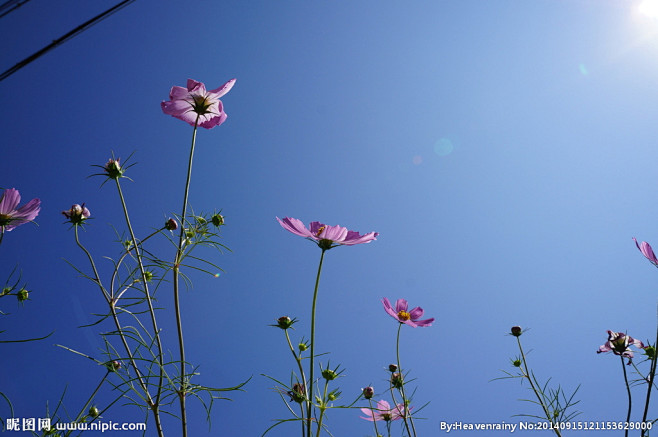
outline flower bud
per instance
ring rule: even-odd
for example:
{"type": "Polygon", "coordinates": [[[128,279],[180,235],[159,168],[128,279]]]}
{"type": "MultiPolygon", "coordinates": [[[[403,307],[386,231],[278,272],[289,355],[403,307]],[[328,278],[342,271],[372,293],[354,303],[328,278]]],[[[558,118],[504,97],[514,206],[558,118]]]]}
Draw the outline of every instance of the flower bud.
{"type": "Polygon", "coordinates": [[[89,409],[88,414],[89,416],[93,418],[95,418],[99,416],[100,412],[98,408],[94,406],[93,406],[89,409]]]}
{"type": "Polygon", "coordinates": [[[392,373],[391,378],[391,383],[394,388],[402,388],[403,384],[403,376],[399,373],[392,373]]]}
{"type": "Polygon", "coordinates": [[[330,381],[335,379],[339,376],[338,375],[334,370],[329,369],[326,369],[322,370],[322,376],[328,381],[330,381]]]}
{"type": "Polygon", "coordinates": [[[656,350],[654,346],[649,345],[644,347],[644,354],[650,359],[654,359],[654,358],[656,355],[656,350]]]}
{"type": "Polygon", "coordinates": [[[17,298],[19,302],[23,302],[28,299],[29,295],[29,291],[23,288],[17,292],[17,298]]]}
{"type": "Polygon", "coordinates": [[[121,167],[118,159],[109,159],[105,166],[103,167],[108,177],[112,179],[118,179],[122,176],[124,171],[121,167]]]}
{"type": "Polygon", "coordinates": [[[302,342],[301,341],[298,345],[298,349],[302,352],[306,351],[309,347],[306,343],[302,342]]]}
{"type": "Polygon", "coordinates": [[[362,389],[362,392],[365,399],[371,399],[374,395],[374,388],[371,386],[369,386],[362,389]]]}
{"type": "Polygon", "coordinates": [[[327,398],[328,400],[333,402],[333,401],[337,400],[342,393],[339,391],[335,390],[328,393],[327,398]]]}
{"type": "Polygon", "coordinates": [[[214,214],[211,218],[211,220],[214,226],[218,227],[224,225],[224,217],[220,214],[216,213],[218,214],[214,214]]]}
{"type": "Polygon", "coordinates": [[[153,279],[154,275],[153,272],[147,270],[147,271],[144,272],[144,276],[145,276],[147,282],[149,282],[153,279]]]}
{"type": "Polygon", "coordinates": [[[121,368],[122,364],[118,361],[114,360],[115,361],[107,362],[105,364],[106,368],[110,371],[115,372],[119,370],[121,368]]]}
{"type": "Polygon", "coordinates": [[[289,329],[294,323],[294,322],[291,318],[287,316],[284,316],[277,319],[277,324],[276,326],[284,330],[289,329]]]}
{"type": "Polygon", "coordinates": [[[395,364],[390,364],[388,367],[389,371],[392,373],[396,372],[398,370],[398,366],[395,364]]]}
{"type": "Polygon", "coordinates": [[[12,289],[11,287],[4,287],[0,293],[0,296],[3,296],[8,294],[11,293],[12,289]]]}
{"type": "Polygon", "coordinates": [[[305,399],[305,388],[303,384],[299,383],[295,383],[292,388],[292,390],[288,392],[288,394],[291,398],[292,401],[296,402],[301,404],[305,399]]]}
{"type": "Polygon", "coordinates": [[[512,360],[512,362],[513,366],[518,367],[520,367],[522,363],[523,362],[519,359],[514,359],[516,360],[512,360]]]}
{"type": "Polygon", "coordinates": [[[511,335],[517,337],[521,336],[522,332],[522,328],[519,326],[513,326],[511,329],[511,335]]]}
{"type": "Polygon", "coordinates": [[[173,231],[177,229],[178,227],[178,223],[173,218],[169,218],[165,223],[164,227],[165,227],[166,230],[173,231]]]}
{"type": "Polygon", "coordinates": [[[75,225],[79,225],[83,223],[86,219],[90,217],[90,211],[86,208],[84,203],[81,205],[75,204],[68,210],[61,212],[71,223],[75,225]]]}

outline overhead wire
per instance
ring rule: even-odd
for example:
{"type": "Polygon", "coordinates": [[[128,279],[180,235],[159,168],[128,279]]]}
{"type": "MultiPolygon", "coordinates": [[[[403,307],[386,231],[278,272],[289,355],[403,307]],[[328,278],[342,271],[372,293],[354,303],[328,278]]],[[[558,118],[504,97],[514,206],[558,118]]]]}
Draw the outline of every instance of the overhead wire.
{"type": "Polygon", "coordinates": [[[0,74],[0,81],[2,81],[10,76],[25,66],[62,44],[76,36],[109,16],[135,1],[136,0],[124,0],[114,6],[73,29],[62,36],[53,41],[48,45],[19,62],[7,70],[0,74]]]}
{"type": "Polygon", "coordinates": [[[0,6],[0,18],[4,17],[5,16],[14,10],[26,3],[30,1],[31,0],[8,0],[0,6]],[[9,9],[7,10],[5,12],[5,9],[9,9]]]}

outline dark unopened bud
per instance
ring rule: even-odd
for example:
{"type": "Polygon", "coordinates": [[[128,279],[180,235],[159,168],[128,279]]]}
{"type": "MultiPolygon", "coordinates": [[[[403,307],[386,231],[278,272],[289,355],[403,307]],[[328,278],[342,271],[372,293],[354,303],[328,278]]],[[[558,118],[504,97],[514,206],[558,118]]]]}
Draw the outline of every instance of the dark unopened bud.
{"type": "Polygon", "coordinates": [[[287,316],[284,316],[277,319],[277,325],[275,325],[281,329],[288,329],[292,326],[294,322],[291,318],[287,316]]]}
{"type": "Polygon", "coordinates": [[[389,371],[392,372],[392,373],[397,371],[398,370],[398,366],[395,364],[390,364],[388,367],[389,371]]]}
{"type": "Polygon", "coordinates": [[[371,386],[369,386],[362,389],[363,395],[365,399],[371,399],[374,395],[374,388],[371,386]]]}
{"type": "Polygon", "coordinates": [[[520,367],[522,363],[523,362],[519,359],[516,359],[512,361],[513,366],[518,367],[520,367]]]}
{"type": "Polygon", "coordinates": [[[305,388],[303,384],[299,383],[295,383],[292,388],[292,390],[288,392],[288,394],[291,398],[292,401],[296,402],[301,404],[305,399],[305,388]]]}
{"type": "Polygon", "coordinates": [[[214,214],[211,218],[211,220],[214,226],[218,227],[224,225],[224,217],[220,214],[214,214]]]}
{"type": "Polygon", "coordinates": [[[521,336],[522,332],[522,328],[519,326],[513,326],[511,329],[511,335],[517,337],[521,336]]]}
{"type": "Polygon", "coordinates": [[[23,288],[17,292],[17,298],[19,302],[23,302],[28,299],[29,295],[29,291],[23,288]]]}
{"type": "Polygon", "coordinates": [[[115,360],[116,361],[113,361],[105,363],[106,368],[110,371],[114,372],[118,371],[121,367],[122,366],[120,362],[115,360]]]}
{"type": "Polygon", "coordinates": [[[178,227],[178,223],[173,218],[169,218],[165,223],[165,229],[172,231],[176,230],[178,227]]]}
{"type": "Polygon", "coordinates": [[[100,412],[98,408],[94,406],[92,406],[89,410],[88,414],[90,417],[95,418],[99,416],[100,412]]]}
{"type": "Polygon", "coordinates": [[[403,376],[399,373],[392,373],[391,378],[391,383],[394,388],[402,388],[403,384],[403,376]]]}

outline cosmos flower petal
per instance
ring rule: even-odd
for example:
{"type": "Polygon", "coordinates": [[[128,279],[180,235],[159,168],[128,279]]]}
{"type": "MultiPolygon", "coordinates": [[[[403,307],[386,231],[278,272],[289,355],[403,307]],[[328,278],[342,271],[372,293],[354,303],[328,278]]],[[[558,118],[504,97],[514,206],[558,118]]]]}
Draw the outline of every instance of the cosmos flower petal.
{"type": "Polygon", "coordinates": [[[414,320],[414,323],[419,327],[427,327],[431,326],[435,319],[433,318],[429,318],[431,319],[419,320],[414,320]]]}
{"type": "Polygon", "coordinates": [[[214,90],[211,90],[210,93],[214,94],[216,98],[220,98],[229,92],[235,84],[236,80],[237,79],[233,78],[218,88],[214,90]]]}
{"type": "Polygon", "coordinates": [[[0,199],[0,214],[8,214],[16,209],[16,208],[20,202],[21,196],[17,189],[11,188],[4,191],[3,195],[0,199]]]}
{"type": "Polygon", "coordinates": [[[346,228],[337,225],[335,226],[326,226],[317,238],[322,239],[332,240],[333,242],[340,243],[344,240],[348,232],[346,228]]]}
{"type": "Polygon", "coordinates": [[[398,299],[396,302],[396,307],[395,305],[396,312],[405,311],[405,313],[408,309],[408,304],[407,300],[403,299],[398,299]]]}
{"type": "Polygon", "coordinates": [[[409,311],[409,312],[411,319],[415,320],[423,316],[424,312],[424,310],[420,307],[416,307],[409,311]]]}
{"type": "Polygon", "coordinates": [[[397,319],[397,313],[392,307],[390,302],[388,298],[384,297],[382,300],[383,305],[386,312],[393,317],[397,319]]]}
{"type": "Polygon", "coordinates": [[[10,231],[19,226],[34,220],[39,213],[41,201],[37,198],[33,199],[23,206],[19,208],[17,208],[21,198],[19,191],[13,188],[5,190],[0,198],[0,232],[10,231]]]}
{"type": "Polygon", "coordinates": [[[313,238],[314,236],[311,231],[309,231],[301,220],[294,218],[286,217],[282,220],[277,217],[278,221],[283,228],[296,235],[308,238],[313,238]]]}

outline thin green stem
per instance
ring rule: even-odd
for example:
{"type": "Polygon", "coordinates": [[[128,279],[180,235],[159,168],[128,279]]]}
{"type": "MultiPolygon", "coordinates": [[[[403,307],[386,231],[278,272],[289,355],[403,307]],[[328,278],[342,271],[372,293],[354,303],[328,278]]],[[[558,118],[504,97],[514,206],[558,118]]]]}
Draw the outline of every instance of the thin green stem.
{"type": "MultiPolygon", "coordinates": [[[[81,409],[74,422],[79,422],[83,418],[88,407],[99,390],[102,385],[105,381],[110,372],[109,369],[102,378],[96,388],[90,396],[87,401],[81,409]]],[[[69,436],[73,432],[72,430],[68,432],[67,431],[66,436],[69,436]]]]}
{"type": "Polygon", "coordinates": [[[128,344],[122,327],[119,321],[115,306],[106,290],[102,284],[93,258],[89,252],[82,244],[79,239],[78,225],[74,225],[75,235],[75,239],[78,246],[87,256],[94,273],[94,281],[100,288],[107,302],[111,312],[114,323],[127,355],[128,360],[135,371],[136,377],[139,384],[146,397],[148,406],[153,412],[156,429],[159,437],[163,437],[164,435],[159,413],[158,405],[153,402],[151,395],[140,371],[130,348],[128,344]]]}
{"type": "Polygon", "coordinates": [[[159,374],[158,379],[157,391],[154,403],[156,410],[159,406],[163,388],[164,372],[163,349],[160,334],[157,323],[154,309],[149,289],[148,282],[142,256],[139,249],[138,241],[135,235],[130,219],[124,195],[118,177],[115,181],[122,206],[127,227],[131,236],[132,244],[135,251],[135,257],[139,267],[151,321],[158,351],[159,374]]]}
{"type": "Polygon", "coordinates": [[[401,330],[403,323],[399,323],[398,331],[397,332],[396,345],[397,373],[398,371],[401,379],[400,393],[402,397],[403,411],[401,412],[403,415],[402,417],[409,436],[411,437],[413,429],[413,436],[416,437],[416,432],[412,416],[410,410],[410,406],[405,392],[404,385],[405,387],[404,374],[401,366],[400,359],[400,336],[401,330]],[[411,424],[411,431],[409,426],[409,422],[411,424]],[[407,415],[409,420],[407,422],[407,415]]]}
{"type": "Polygon", "coordinates": [[[186,364],[180,307],[179,300],[179,286],[180,264],[182,260],[184,252],[185,231],[186,215],[193,160],[196,140],[197,126],[200,115],[198,113],[194,126],[190,150],[182,210],[180,217],[180,232],[179,241],[173,268],[173,280],[174,302],[179,348],[180,364],[181,367],[180,372],[181,381],[178,395],[180,403],[182,432],[183,437],[187,437],[186,396],[188,388],[186,370],[186,364]]]}
{"type": "MultiPolygon", "coordinates": [[[[656,370],[657,360],[658,354],[656,354],[656,348],[658,348],[658,322],[657,325],[656,340],[653,346],[655,350],[651,359],[650,370],[648,377],[648,385],[645,403],[642,421],[643,423],[647,423],[647,418],[651,395],[654,383],[656,370]]],[[[644,427],[641,431],[641,437],[645,436],[645,431],[644,427]]],[[[657,306],[657,314],[658,312],[658,304],[657,306]]]]}
{"type": "Polygon", "coordinates": [[[318,419],[318,423],[317,428],[316,437],[320,437],[320,433],[322,428],[322,422],[326,408],[327,408],[326,402],[327,398],[327,393],[329,381],[325,379],[325,384],[323,393],[322,398],[322,405],[320,409],[320,415],[318,419]]]}
{"type": "Polygon", "coordinates": [[[309,395],[307,401],[307,432],[308,436],[311,436],[311,423],[313,403],[314,372],[315,344],[315,329],[316,305],[320,279],[324,256],[326,249],[322,248],[322,252],[318,268],[312,304],[311,321],[310,355],[309,384],[309,395]]]}
{"type": "MultiPolygon", "coordinates": [[[[292,344],[287,330],[284,330],[285,336],[290,349],[293,356],[298,366],[300,373],[301,378],[303,382],[304,394],[305,397],[308,397],[308,388],[306,382],[305,375],[301,361],[301,356],[296,353],[294,348],[292,344]]],[[[301,409],[302,413],[302,437],[306,437],[306,426],[304,422],[304,410],[303,405],[301,409]]]]}
{"type": "MultiPolygon", "coordinates": [[[[548,421],[554,423],[553,418],[545,404],[543,399],[535,385],[532,377],[529,372],[525,355],[520,341],[520,337],[516,337],[522,360],[525,372],[524,376],[526,377],[530,384],[532,389],[540,404],[548,421]]],[[[561,433],[557,426],[552,428],[558,437],[561,437],[561,433]]]]}
{"type": "MultiPolygon", "coordinates": [[[[631,392],[627,377],[626,366],[624,362],[624,357],[620,354],[620,361],[622,366],[624,378],[628,396],[628,410],[627,414],[626,423],[630,423],[630,419],[632,406],[632,401],[631,392]]],[[[625,437],[628,437],[628,426],[625,429],[625,437]]]]}
{"type": "Polygon", "coordinates": [[[377,426],[377,421],[375,420],[374,413],[375,415],[374,410],[372,404],[372,400],[370,399],[368,399],[370,409],[373,415],[373,421],[375,432],[375,437],[379,437],[379,434],[377,426]]]}

